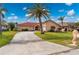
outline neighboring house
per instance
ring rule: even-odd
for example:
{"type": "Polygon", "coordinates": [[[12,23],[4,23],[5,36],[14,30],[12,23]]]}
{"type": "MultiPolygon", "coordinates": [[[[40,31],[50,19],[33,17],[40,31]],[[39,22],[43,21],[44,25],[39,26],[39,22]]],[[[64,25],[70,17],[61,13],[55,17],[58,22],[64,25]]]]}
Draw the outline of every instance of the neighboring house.
{"type": "Polygon", "coordinates": [[[9,26],[7,22],[3,20],[1,23],[2,25],[2,30],[6,30],[10,27],[9,26]]]}
{"type": "MultiPolygon", "coordinates": [[[[74,23],[64,22],[63,25],[64,29],[66,29],[68,31],[72,31],[75,26],[74,23]]],[[[62,24],[60,23],[59,23],[60,25],[62,24]]]]}
{"type": "MultiPolygon", "coordinates": [[[[51,20],[47,20],[49,21],[46,21],[42,23],[43,29],[45,31],[54,30],[58,29],[56,30],[60,30],[61,26],[55,22],[51,20]]],[[[25,22],[27,23],[24,23],[18,24],[18,27],[20,30],[28,28],[26,29],[30,30],[40,30],[40,26],[39,23],[25,22]]]]}
{"type": "Polygon", "coordinates": [[[2,30],[7,30],[7,28],[8,30],[7,25],[2,25],[2,30]]]}

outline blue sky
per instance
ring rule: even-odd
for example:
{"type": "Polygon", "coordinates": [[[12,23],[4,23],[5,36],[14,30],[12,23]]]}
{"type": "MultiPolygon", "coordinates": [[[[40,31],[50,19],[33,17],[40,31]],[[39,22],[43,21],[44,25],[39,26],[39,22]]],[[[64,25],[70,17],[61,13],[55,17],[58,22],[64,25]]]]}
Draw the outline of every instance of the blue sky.
{"type": "MultiPolygon", "coordinates": [[[[59,16],[65,16],[65,20],[63,21],[68,22],[78,22],[79,20],[79,4],[77,3],[47,3],[42,5],[44,5],[44,6],[50,10],[50,18],[55,21],[58,22],[60,21],[57,20],[59,16]]],[[[26,9],[28,7],[30,7],[34,4],[30,3],[5,3],[1,5],[9,11],[5,13],[5,20],[9,22],[15,22],[22,23],[20,22],[30,21],[34,22],[34,20],[33,19],[27,20],[27,16],[28,14],[23,10],[26,9]]],[[[35,21],[36,21],[36,20],[35,19],[35,21]]]]}

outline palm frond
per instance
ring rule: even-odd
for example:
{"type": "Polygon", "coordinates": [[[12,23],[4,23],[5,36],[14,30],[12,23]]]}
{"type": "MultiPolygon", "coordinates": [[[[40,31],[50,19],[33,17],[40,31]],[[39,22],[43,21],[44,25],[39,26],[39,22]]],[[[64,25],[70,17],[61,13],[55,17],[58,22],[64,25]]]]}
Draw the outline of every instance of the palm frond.
{"type": "Polygon", "coordinates": [[[39,3],[35,3],[34,5],[29,8],[27,8],[26,12],[27,10],[27,14],[31,14],[28,16],[28,19],[32,18],[39,19],[37,18],[42,18],[42,17],[46,19],[44,20],[50,19],[49,14],[49,10],[44,7],[43,6],[43,5],[39,3]]]}
{"type": "Polygon", "coordinates": [[[63,21],[65,16],[62,16],[57,19],[63,21]]]}

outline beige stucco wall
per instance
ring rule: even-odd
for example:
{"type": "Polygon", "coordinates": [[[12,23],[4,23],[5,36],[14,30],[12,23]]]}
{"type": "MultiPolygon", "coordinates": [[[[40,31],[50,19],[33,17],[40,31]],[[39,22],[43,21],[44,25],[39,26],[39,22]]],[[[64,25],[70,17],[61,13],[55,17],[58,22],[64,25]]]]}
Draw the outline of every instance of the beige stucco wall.
{"type": "Polygon", "coordinates": [[[60,28],[58,25],[50,21],[47,22],[42,24],[45,25],[46,25],[46,29],[47,31],[51,29],[51,25],[52,26],[56,28],[60,28]]]}
{"type": "MultiPolygon", "coordinates": [[[[60,28],[60,26],[59,26],[53,22],[52,21],[48,21],[44,23],[43,24],[43,29],[46,30],[46,31],[50,30],[52,26],[56,28],[60,28]],[[47,29],[45,29],[45,28],[46,28],[47,29]]],[[[28,28],[28,30],[35,30],[35,27],[38,26],[39,28],[37,29],[41,30],[40,29],[39,23],[38,25],[36,25],[33,27],[19,27],[19,29],[24,29],[28,28]]]]}

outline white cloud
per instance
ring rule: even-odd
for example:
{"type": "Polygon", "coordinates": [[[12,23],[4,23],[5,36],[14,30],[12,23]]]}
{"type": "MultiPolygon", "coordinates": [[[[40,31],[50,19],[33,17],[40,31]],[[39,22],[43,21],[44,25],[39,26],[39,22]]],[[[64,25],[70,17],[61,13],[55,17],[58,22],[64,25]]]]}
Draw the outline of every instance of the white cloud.
{"type": "Polygon", "coordinates": [[[25,14],[25,17],[30,16],[27,14],[25,14]]]}
{"type": "Polygon", "coordinates": [[[69,10],[67,13],[68,16],[72,16],[76,13],[75,12],[72,8],[72,10],[69,10]]]}
{"type": "Polygon", "coordinates": [[[11,16],[7,18],[9,19],[9,20],[13,18],[11,16]]]}
{"type": "Polygon", "coordinates": [[[27,22],[31,22],[31,20],[27,20],[27,22]]]}
{"type": "Polygon", "coordinates": [[[76,17],[70,16],[65,16],[64,20],[73,19],[76,17]]]}
{"type": "Polygon", "coordinates": [[[64,9],[60,9],[62,10],[58,10],[58,12],[64,12],[64,9]]]}
{"type": "Polygon", "coordinates": [[[10,20],[14,19],[14,20],[18,19],[18,16],[9,16],[8,19],[10,20]]]}
{"type": "Polygon", "coordinates": [[[61,21],[57,20],[55,21],[58,23],[61,21]]]}
{"type": "Polygon", "coordinates": [[[10,14],[14,16],[15,14],[16,13],[12,13],[10,14]]]}
{"type": "Polygon", "coordinates": [[[77,18],[77,21],[79,21],[79,18],[77,18]]]}
{"type": "Polygon", "coordinates": [[[78,18],[73,22],[79,22],[79,18],[78,18]]]}
{"type": "Polygon", "coordinates": [[[79,18],[78,17],[75,21],[75,22],[79,22],[79,18]]]}
{"type": "Polygon", "coordinates": [[[31,15],[32,14],[25,14],[25,17],[27,17],[31,15]]]}
{"type": "Polygon", "coordinates": [[[51,20],[55,21],[53,20],[56,20],[52,18],[51,20]]]}
{"type": "Polygon", "coordinates": [[[18,19],[18,16],[13,16],[13,19],[16,19],[14,20],[18,19]]]}
{"type": "Polygon", "coordinates": [[[71,22],[68,20],[64,20],[64,22],[71,22]]]}
{"type": "Polygon", "coordinates": [[[71,3],[64,3],[68,6],[71,6],[73,4],[71,3]]]}
{"type": "Polygon", "coordinates": [[[76,18],[72,16],[71,18],[76,18]]]}
{"type": "Polygon", "coordinates": [[[75,23],[77,22],[79,21],[75,21],[75,23]]]}
{"type": "Polygon", "coordinates": [[[24,7],[23,10],[26,10],[28,8],[24,7]]]}

